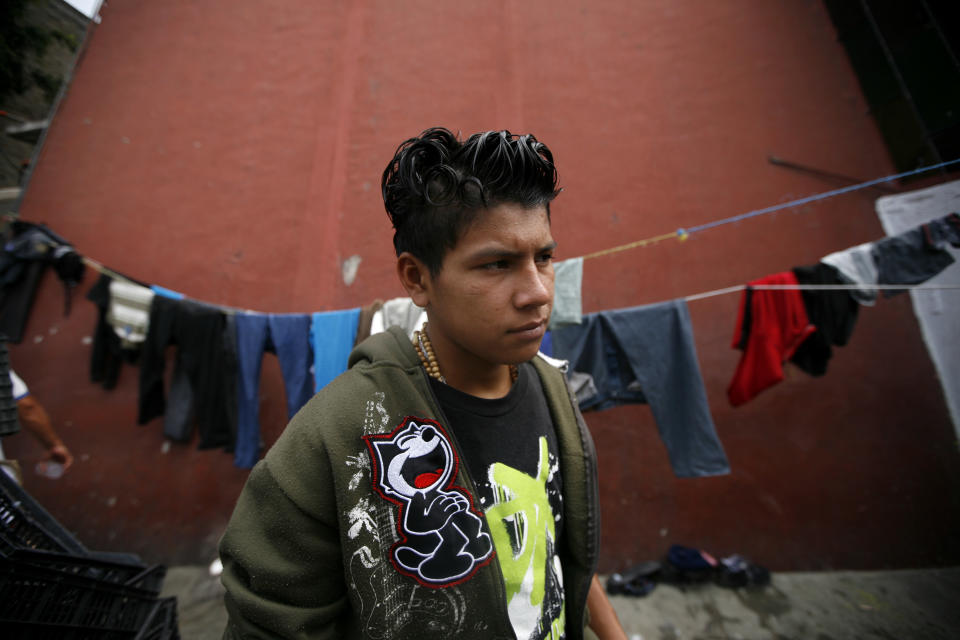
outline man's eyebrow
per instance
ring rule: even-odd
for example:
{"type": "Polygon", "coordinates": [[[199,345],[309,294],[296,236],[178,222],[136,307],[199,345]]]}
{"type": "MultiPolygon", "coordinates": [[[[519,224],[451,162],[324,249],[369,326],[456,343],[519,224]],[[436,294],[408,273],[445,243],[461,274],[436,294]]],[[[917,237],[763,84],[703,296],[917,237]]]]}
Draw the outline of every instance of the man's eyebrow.
{"type": "MultiPolygon", "coordinates": [[[[494,247],[485,249],[481,249],[469,256],[471,260],[513,259],[522,257],[525,253],[494,247]]],[[[557,246],[557,242],[553,241],[535,250],[535,253],[540,254],[545,252],[554,250],[557,246]]]]}

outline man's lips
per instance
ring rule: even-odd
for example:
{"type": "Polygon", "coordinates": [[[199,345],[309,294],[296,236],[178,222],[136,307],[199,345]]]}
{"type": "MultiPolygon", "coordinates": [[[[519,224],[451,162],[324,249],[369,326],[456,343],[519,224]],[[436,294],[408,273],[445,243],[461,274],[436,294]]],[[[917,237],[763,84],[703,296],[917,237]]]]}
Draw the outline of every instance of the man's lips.
{"type": "Polygon", "coordinates": [[[535,333],[545,326],[547,320],[543,319],[537,321],[533,321],[517,327],[508,330],[508,333],[535,333]]]}

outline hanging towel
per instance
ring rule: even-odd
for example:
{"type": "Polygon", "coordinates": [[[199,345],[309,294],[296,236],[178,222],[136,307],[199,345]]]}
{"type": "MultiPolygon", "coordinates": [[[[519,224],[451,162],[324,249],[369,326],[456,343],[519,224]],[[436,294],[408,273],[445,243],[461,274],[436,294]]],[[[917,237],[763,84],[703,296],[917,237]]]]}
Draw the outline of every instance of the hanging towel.
{"type": "Polygon", "coordinates": [[[555,274],[554,287],[555,291],[553,308],[548,327],[552,329],[571,324],[580,324],[582,320],[582,304],[581,295],[583,264],[583,257],[557,262],[554,266],[555,274]]]}
{"type": "Polygon", "coordinates": [[[138,423],[143,424],[164,414],[164,435],[179,442],[189,441],[194,420],[199,432],[198,448],[231,447],[235,427],[230,423],[235,413],[231,405],[231,385],[236,385],[236,370],[232,368],[224,346],[225,314],[218,308],[192,301],[170,299],[163,296],[153,296],[147,334],[142,347],[138,423]],[[165,352],[170,344],[178,347],[168,395],[164,389],[165,352]]]}
{"type": "MultiPolygon", "coordinates": [[[[831,265],[837,269],[844,284],[859,284],[874,285],[878,284],[878,274],[877,267],[872,254],[872,243],[866,243],[838,252],[832,253],[822,258],[821,262],[831,265]]],[[[851,295],[861,304],[871,306],[875,304],[877,296],[877,289],[858,289],[852,291],[851,295]]]]}
{"type": "MultiPolygon", "coordinates": [[[[885,238],[874,243],[872,249],[872,255],[877,265],[879,284],[919,284],[935,276],[954,262],[954,258],[944,247],[948,243],[956,247],[960,246],[960,218],[955,213],[943,218],[924,224],[898,235],[885,238]]],[[[905,290],[884,290],[884,296],[888,298],[905,290]]]]}
{"type": "Polygon", "coordinates": [[[385,331],[392,326],[397,326],[403,329],[412,340],[415,331],[420,329],[427,318],[426,311],[415,305],[411,298],[394,298],[383,303],[381,309],[374,314],[371,324],[371,335],[385,331]]]}
{"type": "Polygon", "coordinates": [[[307,314],[277,314],[241,313],[234,316],[236,334],[238,374],[236,443],[234,453],[234,465],[241,468],[251,468],[259,458],[261,446],[259,415],[259,387],[263,354],[266,350],[275,353],[279,361],[286,391],[288,418],[293,416],[313,395],[313,379],[310,373],[311,360],[310,331],[311,317],[307,314]]]}
{"type": "Polygon", "coordinates": [[[729,465],[713,424],[695,350],[691,323],[687,306],[683,299],[668,302],[584,315],[582,324],[568,326],[552,332],[554,356],[570,361],[568,377],[577,381],[581,408],[600,410],[627,403],[648,403],[655,419],[660,436],[665,445],[675,474],[680,477],[710,476],[729,473],[729,465]],[[592,375],[595,393],[583,376],[577,374],[592,375]]]}
{"type": "MultiPolygon", "coordinates": [[[[814,376],[821,376],[826,373],[828,360],[832,357],[832,346],[845,346],[849,340],[858,316],[859,305],[849,291],[803,290],[801,294],[808,320],[817,330],[802,342],[789,360],[807,373],[814,376]]],[[[796,267],[792,270],[800,285],[833,285],[845,283],[838,270],[832,266],[821,262],[817,265],[796,267]]]]}
{"type": "Polygon", "coordinates": [[[106,316],[106,320],[114,329],[121,341],[122,347],[128,349],[138,349],[147,335],[151,302],[155,294],[150,288],[144,287],[114,279],[109,283],[110,301],[106,316]]]}
{"type": "Polygon", "coordinates": [[[784,377],[782,364],[791,357],[803,341],[817,329],[808,320],[800,290],[753,290],[750,285],[798,285],[797,278],[792,272],[783,272],[752,281],[741,297],[740,307],[732,344],[733,348],[742,349],[743,353],[728,389],[728,399],[733,406],[738,406],[746,402],[765,389],[781,381],[784,377]]]}
{"type": "Polygon", "coordinates": [[[355,342],[361,309],[355,309],[313,313],[310,332],[310,338],[314,355],[313,367],[315,383],[314,391],[318,391],[347,369],[349,356],[355,342]]]}

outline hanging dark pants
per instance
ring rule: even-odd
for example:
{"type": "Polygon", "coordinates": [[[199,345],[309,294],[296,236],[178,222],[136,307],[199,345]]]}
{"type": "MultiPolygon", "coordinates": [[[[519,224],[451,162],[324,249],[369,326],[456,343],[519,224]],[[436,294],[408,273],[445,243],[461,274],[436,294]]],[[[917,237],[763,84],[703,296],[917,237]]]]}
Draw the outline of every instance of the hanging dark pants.
{"type": "Polygon", "coordinates": [[[236,430],[235,387],[236,374],[235,359],[233,366],[225,334],[227,323],[225,314],[219,309],[187,300],[176,300],[156,295],[151,304],[149,327],[142,351],[138,423],[143,424],[160,415],[165,415],[164,434],[173,440],[185,442],[190,439],[194,420],[199,430],[199,448],[232,447],[236,430]],[[168,399],[164,392],[165,349],[173,344],[178,348],[168,399]]]}
{"type": "Polygon", "coordinates": [[[686,303],[681,299],[668,302],[584,315],[582,324],[563,327],[552,332],[554,356],[570,361],[570,374],[578,372],[591,375],[598,394],[588,397],[578,397],[581,409],[604,409],[628,403],[649,403],[675,474],[679,477],[698,477],[730,473],[729,465],[712,420],[694,346],[692,327],[686,303]]]}

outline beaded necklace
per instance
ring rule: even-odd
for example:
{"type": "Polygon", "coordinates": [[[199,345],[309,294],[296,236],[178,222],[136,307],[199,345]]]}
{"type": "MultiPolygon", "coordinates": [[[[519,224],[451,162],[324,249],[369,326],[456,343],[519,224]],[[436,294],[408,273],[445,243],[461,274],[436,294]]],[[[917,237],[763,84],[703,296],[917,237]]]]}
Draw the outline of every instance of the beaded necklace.
{"type": "MultiPolygon", "coordinates": [[[[421,330],[415,331],[414,335],[413,344],[417,352],[424,369],[429,376],[445,384],[446,380],[440,371],[432,345],[427,332],[427,323],[425,322],[421,330]]],[[[518,377],[518,369],[517,365],[510,364],[509,368],[511,384],[515,383],[518,377]]]]}

